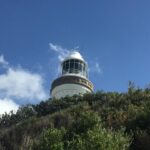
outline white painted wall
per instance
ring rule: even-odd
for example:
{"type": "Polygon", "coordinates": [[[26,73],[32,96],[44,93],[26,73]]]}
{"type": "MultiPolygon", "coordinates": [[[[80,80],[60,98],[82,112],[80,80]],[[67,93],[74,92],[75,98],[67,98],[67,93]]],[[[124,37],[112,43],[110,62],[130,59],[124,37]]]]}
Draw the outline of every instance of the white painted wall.
{"type": "Polygon", "coordinates": [[[52,98],[54,98],[58,99],[62,97],[64,97],[68,95],[69,96],[73,96],[75,94],[84,94],[88,92],[92,93],[91,92],[88,88],[87,88],[81,85],[75,84],[65,84],[58,86],[53,89],[51,94],[52,96],[52,98]]]}

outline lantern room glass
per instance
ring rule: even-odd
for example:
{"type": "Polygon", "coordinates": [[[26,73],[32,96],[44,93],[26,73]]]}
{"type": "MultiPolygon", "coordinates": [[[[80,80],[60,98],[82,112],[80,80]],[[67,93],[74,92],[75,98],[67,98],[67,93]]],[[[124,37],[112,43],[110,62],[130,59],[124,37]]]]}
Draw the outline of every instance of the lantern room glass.
{"type": "Polygon", "coordinates": [[[74,74],[82,75],[83,76],[88,77],[87,68],[87,66],[83,61],[75,59],[69,59],[71,60],[67,60],[63,62],[62,67],[62,75],[69,74],[69,73],[74,74]]]}

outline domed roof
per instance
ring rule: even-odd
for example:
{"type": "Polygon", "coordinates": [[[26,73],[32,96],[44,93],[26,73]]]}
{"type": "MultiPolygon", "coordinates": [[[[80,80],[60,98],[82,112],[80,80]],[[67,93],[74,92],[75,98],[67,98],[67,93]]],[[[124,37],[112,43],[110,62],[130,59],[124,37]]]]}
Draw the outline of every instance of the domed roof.
{"type": "Polygon", "coordinates": [[[82,56],[78,51],[71,51],[69,55],[64,59],[64,61],[70,59],[76,59],[80,60],[85,61],[82,56]]]}

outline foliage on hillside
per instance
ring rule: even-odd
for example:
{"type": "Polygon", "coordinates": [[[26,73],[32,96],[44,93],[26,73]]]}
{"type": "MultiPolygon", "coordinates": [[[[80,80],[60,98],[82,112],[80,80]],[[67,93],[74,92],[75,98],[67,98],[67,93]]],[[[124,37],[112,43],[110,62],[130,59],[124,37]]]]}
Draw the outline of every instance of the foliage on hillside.
{"type": "Polygon", "coordinates": [[[50,100],[44,101],[37,105],[32,105],[22,106],[15,115],[12,111],[10,114],[3,114],[0,119],[0,149],[5,150],[27,150],[25,149],[34,150],[64,150],[62,149],[69,150],[73,150],[77,149],[82,150],[94,149],[109,150],[124,150],[128,149],[133,150],[148,150],[150,146],[150,89],[140,89],[133,86],[133,84],[130,84],[127,93],[107,92],[100,91],[92,94],[87,94],[82,97],[76,95],[72,97],[66,97],[59,100],[50,100]]]}

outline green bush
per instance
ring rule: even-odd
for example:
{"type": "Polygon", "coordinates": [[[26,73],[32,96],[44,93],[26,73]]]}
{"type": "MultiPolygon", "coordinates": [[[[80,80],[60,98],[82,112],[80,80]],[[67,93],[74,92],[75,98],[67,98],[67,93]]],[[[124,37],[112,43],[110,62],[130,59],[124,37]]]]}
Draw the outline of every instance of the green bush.
{"type": "Polygon", "coordinates": [[[44,133],[42,138],[40,142],[38,143],[34,143],[33,145],[33,149],[38,150],[63,150],[64,145],[63,141],[63,137],[65,133],[65,129],[63,129],[59,130],[55,128],[53,129],[49,128],[51,129],[49,129],[45,132],[44,133]]]}
{"type": "Polygon", "coordinates": [[[35,148],[33,149],[44,150],[99,150],[97,149],[104,150],[126,150],[129,148],[130,142],[130,138],[121,131],[116,132],[109,129],[105,129],[102,125],[99,117],[97,113],[86,111],[88,112],[78,112],[78,117],[76,121],[74,122],[69,130],[62,128],[61,129],[51,128],[44,132],[44,133],[38,144],[33,146],[35,148]]]}

